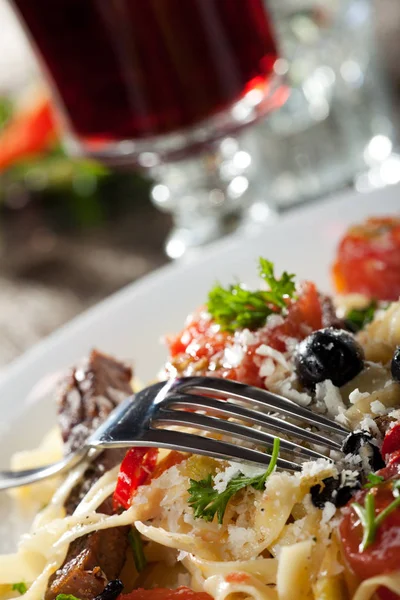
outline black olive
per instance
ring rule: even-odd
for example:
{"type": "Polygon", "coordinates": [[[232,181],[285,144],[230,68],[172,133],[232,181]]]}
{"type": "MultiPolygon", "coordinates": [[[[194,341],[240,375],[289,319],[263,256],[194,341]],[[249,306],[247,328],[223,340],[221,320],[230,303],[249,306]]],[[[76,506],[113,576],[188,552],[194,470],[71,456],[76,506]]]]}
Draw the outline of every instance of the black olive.
{"type": "Polygon", "coordinates": [[[398,346],[395,351],[391,362],[391,372],[392,376],[395,381],[400,383],[400,346],[398,346]]]}
{"type": "Polygon", "coordinates": [[[337,488],[339,484],[339,480],[332,477],[324,479],[321,483],[315,485],[310,488],[311,498],[314,505],[318,508],[323,509],[326,503],[332,501],[332,498],[336,496],[337,488]]]}
{"type": "Polygon", "coordinates": [[[376,471],[384,467],[385,463],[377,446],[372,443],[373,438],[367,431],[356,431],[349,434],[344,441],[342,445],[342,450],[344,454],[360,455],[363,459],[363,461],[367,461],[369,466],[369,471],[376,471]]]}
{"type": "Polygon", "coordinates": [[[359,476],[351,477],[344,471],[337,478],[331,477],[326,478],[322,482],[311,487],[310,491],[313,504],[318,508],[323,509],[327,502],[331,502],[338,508],[346,505],[354,494],[361,486],[359,476]]]}
{"type": "Polygon", "coordinates": [[[330,379],[335,386],[339,387],[345,384],[355,377],[364,368],[364,352],[351,333],[344,330],[339,330],[332,328],[325,328],[314,332],[298,344],[295,354],[295,367],[299,380],[304,387],[311,390],[315,389],[315,384],[330,379]]]}
{"type": "Polygon", "coordinates": [[[116,579],[111,581],[107,584],[102,592],[93,599],[95,600],[115,600],[120,595],[124,588],[123,583],[118,579],[116,579]]]}

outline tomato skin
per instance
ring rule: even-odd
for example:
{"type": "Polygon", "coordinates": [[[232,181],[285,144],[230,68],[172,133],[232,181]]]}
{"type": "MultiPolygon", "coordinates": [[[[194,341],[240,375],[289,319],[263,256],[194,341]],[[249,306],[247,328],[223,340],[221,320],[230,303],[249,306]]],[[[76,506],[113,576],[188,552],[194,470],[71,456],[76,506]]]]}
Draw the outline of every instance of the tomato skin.
{"type": "Polygon", "coordinates": [[[399,449],[390,454],[388,454],[386,459],[387,465],[387,466],[391,466],[400,464],[400,449],[399,449]]]}
{"type": "Polygon", "coordinates": [[[204,592],[196,592],[186,587],[181,587],[175,590],[171,590],[163,588],[150,589],[150,590],[139,589],[135,590],[128,594],[120,595],[117,600],[212,600],[212,597],[208,594],[204,592]]]}
{"type": "Polygon", "coordinates": [[[339,293],[360,293],[379,300],[397,300],[400,295],[400,219],[393,217],[378,217],[367,219],[364,223],[351,227],[346,233],[339,246],[335,263],[332,269],[332,274],[335,287],[339,293]]]}
{"type": "Polygon", "coordinates": [[[128,450],[121,464],[116,486],[113,497],[113,502],[115,511],[120,505],[126,509],[130,507],[133,496],[139,486],[144,484],[148,481],[156,466],[157,457],[158,453],[158,449],[145,447],[136,447],[128,450]]]}
{"type": "Polygon", "coordinates": [[[398,423],[387,431],[382,446],[381,452],[384,459],[388,455],[390,455],[399,450],[400,450],[400,423],[398,423]]]}
{"type": "MultiPolygon", "coordinates": [[[[400,465],[391,465],[379,471],[378,475],[385,477],[385,482],[369,490],[360,490],[342,511],[343,516],[339,528],[343,554],[346,561],[353,573],[361,580],[399,570],[400,542],[400,509],[396,510],[387,517],[378,528],[374,542],[361,553],[359,549],[362,537],[362,527],[354,510],[351,505],[354,501],[364,505],[365,497],[368,492],[372,492],[375,497],[376,514],[378,514],[394,500],[392,489],[393,481],[398,480],[400,475],[400,465]]],[[[379,588],[378,595],[383,600],[390,600],[399,598],[385,588],[379,588]]]]}

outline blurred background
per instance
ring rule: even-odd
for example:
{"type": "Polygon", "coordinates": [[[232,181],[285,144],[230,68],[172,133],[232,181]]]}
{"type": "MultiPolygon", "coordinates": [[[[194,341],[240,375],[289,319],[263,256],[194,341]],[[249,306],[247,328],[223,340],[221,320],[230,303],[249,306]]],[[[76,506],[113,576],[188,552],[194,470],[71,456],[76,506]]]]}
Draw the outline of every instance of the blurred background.
{"type": "MultiPolygon", "coordinates": [[[[271,226],[280,215],[305,202],[316,202],[351,186],[361,193],[400,182],[400,158],[397,153],[400,128],[400,72],[399,53],[400,7],[398,0],[270,0],[266,4],[278,50],[273,73],[286,82],[285,102],[280,100],[241,135],[225,136],[215,152],[206,154],[200,174],[197,155],[179,161],[169,168],[152,164],[153,156],[145,151],[147,172],[127,166],[116,169],[99,160],[73,157],[63,149],[56,111],[31,48],[7,0],[0,1],[0,368],[47,334],[98,301],[168,261],[190,255],[190,250],[236,229],[251,236],[252,226],[271,226]],[[189,181],[181,173],[195,174],[199,183],[192,197],[180,191],[189,181]],[[222,194],[221,181],[228,182],[222,194]]],[[[250,119],[247,105],[237,103],[236,110],[242,120],[250,119]]]]}

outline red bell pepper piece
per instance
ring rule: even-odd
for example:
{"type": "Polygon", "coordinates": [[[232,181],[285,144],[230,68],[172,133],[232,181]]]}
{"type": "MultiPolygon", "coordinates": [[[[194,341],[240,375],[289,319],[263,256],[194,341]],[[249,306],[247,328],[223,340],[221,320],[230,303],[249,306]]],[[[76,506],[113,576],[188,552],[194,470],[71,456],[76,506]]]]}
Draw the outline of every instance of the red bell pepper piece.
{"type": "Polygon", "coordinates": [[[384,459],[388,455],[390,455],[399,450],[400,450],[400,423],[398,423],[388,430],[385,436],[382,447],[381,452],[384,459]]]}
{"type": "Polygon", "coordinates": [[[120,505],[127,509],[130,507],[132,498],[138,487],[146,483],[151,476],[156,466],[158,449],[146,447],[137,447],[129,450],[122,461],[113,498],[114,508],[117,509],[120,505]]]}

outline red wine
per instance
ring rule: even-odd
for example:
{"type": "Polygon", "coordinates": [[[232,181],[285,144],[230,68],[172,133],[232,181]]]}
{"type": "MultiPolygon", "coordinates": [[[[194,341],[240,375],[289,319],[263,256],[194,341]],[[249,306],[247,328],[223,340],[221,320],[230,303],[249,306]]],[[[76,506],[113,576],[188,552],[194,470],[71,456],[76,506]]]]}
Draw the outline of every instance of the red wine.
{"type": "Polygon", "coordinates": [[[74,133],[83,141],[97,142],[144,138],[186,128],[228,107],[271,75],[277,52],[263,0],[13,0],[57,89],[74,133]]]}

